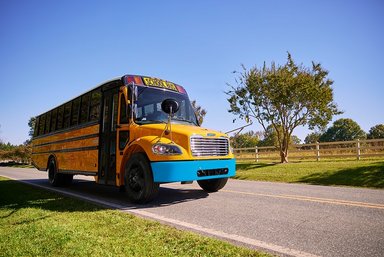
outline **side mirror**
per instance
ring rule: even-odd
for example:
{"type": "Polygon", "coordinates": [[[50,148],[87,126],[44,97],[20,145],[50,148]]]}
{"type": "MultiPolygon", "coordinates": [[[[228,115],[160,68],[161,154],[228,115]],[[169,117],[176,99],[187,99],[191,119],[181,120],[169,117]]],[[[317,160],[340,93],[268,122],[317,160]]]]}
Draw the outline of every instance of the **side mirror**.
{"type": "Polygon", "coordinates": [[[176,100],[172,99],[165,99],[162,103],[161,105],[162,111],[170,115],[172,115],[178,111],[179,109],[179,104],[176,100]]]}

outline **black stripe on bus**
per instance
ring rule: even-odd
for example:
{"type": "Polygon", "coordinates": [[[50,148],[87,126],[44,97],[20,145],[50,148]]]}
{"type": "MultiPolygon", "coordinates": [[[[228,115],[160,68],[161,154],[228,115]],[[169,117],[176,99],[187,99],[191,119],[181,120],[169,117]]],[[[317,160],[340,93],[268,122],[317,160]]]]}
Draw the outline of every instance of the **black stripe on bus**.
{"type": "Polygon", "coordinates": [[[33,152],[32,155],[43,154],[51,153],[68,152],[86,151],[93,150],[97,150],[98,148],[98,146],[92,146],[88,147],[74,148],[62,149],[58,150],[54,150],[42,152],[33,152]]]}
{"type": "Polygon", "coordinates": [[[84,175],[89,176],[96,176],[97,174],[97,172],[90,171],[74,170],[69,170],[59,169],[59,173],[68,174],[84,175]]]}
{"type": "Polygon", "coordinates": [[[35,147],[44,146],[54,144],[61,143],[65,143],[80,140],[92,138],[100,136],[99,135],[98,133],[94,133],[94,134],[85,135],[85,136],[74,137],[66,139],[63,139],[55,141],[44,143],[36,145],[33,146],[35,147]]]}

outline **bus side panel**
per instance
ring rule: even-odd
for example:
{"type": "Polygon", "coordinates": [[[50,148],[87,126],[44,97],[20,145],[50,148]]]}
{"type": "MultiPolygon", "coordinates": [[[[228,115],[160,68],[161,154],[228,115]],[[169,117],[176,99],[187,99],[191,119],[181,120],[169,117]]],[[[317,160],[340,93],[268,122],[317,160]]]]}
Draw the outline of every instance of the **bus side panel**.
{"type": "Polygon", "coordinates": [[[49,156],[49,154],[32,154],[32,162],[35,167],[40,170],[47,170],[47,163],[49,156]]]}
{"type": "Polygon", "coordinates": [[[80,151],[72,152],[68,152],[56,153],[56,157],[59,164],[59,171],[65,172],[66,171],[75,171],[86,172],[97,173],[98,169],[98,149],[94,150],[80,151]]]}
{"type": "Polygon", "coordinates": [[[35,139],[32,141],[33,145],[32,152],[33,150],[32,158],[34,165],[41,170],[46,170],[49,156],[54,155],[57,160],[59,171],[84,172],[90,172],[95,173],[98,169],[98,159],[99,129],[99,125],[98,124],[90,126],[74,129],[35,139]]]}

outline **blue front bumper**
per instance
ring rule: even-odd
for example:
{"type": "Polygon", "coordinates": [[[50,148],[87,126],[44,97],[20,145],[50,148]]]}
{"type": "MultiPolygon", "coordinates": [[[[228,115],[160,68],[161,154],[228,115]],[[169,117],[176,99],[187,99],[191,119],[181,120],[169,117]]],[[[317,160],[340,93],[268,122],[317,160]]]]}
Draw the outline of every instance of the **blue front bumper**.
{"type": "Polygon", "coordinates": [[[222,178],[231,177],[235,175],[236,169],[235,159],[228,159],[226,160],[206,160],[184,161],[158,162],[151,162],[151,166],[154,178],[154,182],[159,183],[189,181],[222,178]],[[218,172],[223,170],[227,171],[227,174],[219,175],[211,175],[218,172]]]}

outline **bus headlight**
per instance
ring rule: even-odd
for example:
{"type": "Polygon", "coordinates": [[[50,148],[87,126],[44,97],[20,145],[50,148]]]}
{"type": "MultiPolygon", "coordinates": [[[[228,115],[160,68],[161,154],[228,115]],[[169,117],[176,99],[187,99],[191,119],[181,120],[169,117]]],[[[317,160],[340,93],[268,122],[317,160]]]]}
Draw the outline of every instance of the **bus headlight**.
{"type": "Polygon", "coordinates": [[[152,151],[154,154],[163,155],[178,155],[182,154],[182,153],[181,149],[177,146],[172,144],[164,144],[158,143],[152,146],[152,151]]]}

